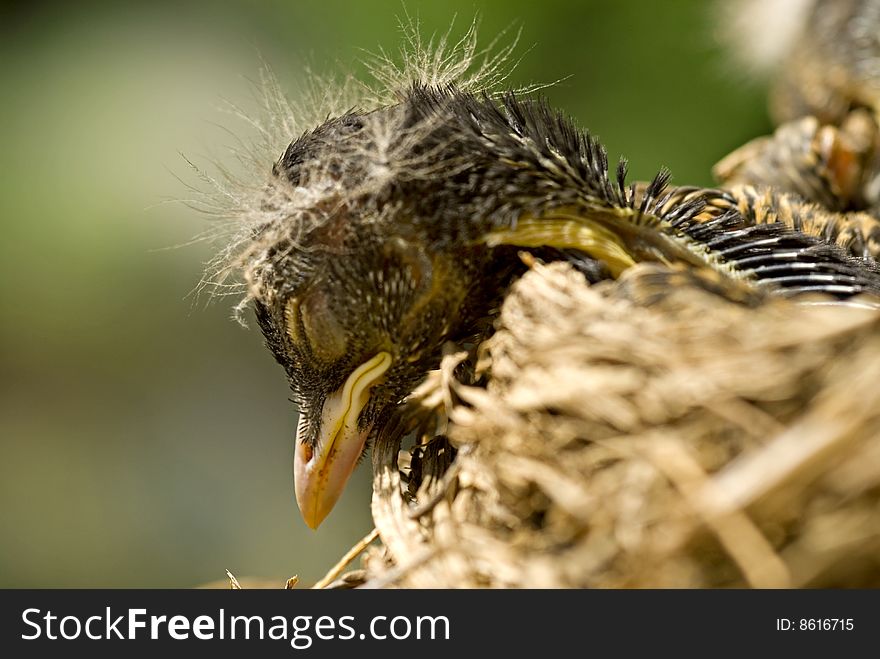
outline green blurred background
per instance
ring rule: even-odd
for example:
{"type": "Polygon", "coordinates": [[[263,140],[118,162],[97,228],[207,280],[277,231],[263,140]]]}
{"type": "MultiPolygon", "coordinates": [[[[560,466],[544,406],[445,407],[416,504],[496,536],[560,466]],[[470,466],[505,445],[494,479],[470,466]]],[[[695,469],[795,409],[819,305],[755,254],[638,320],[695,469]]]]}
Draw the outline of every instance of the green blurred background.
{"type": "MultiPolygon", "coordinates": [[[[153,2],[138,3],[23,2],[0,10],[0,172],[0,292],[0,387],[0,585],[8,587],[101,586],[190,586],[223,578],[225,567],[240,575],[275,580],[279,586],[292,573],[312,582],[370,528],[368,467],[362,467],[334,514],[315,533],[304,527],[295,505],[289,466],[296,418],[283,377],[254,329],[244,330],[230,319],[231,299],[207,305],[188,296],[212,252],[205,244],[167,250],[208,228],[208,218],[168,199],[188,196],[180,180],[191,175],[179,152],[203,165],[220,158],[232,140],[225,129],[247,138],[247,126],[216,110],[224,98],[248,105],[261,57],[269,62],[293,97],[305,61],[320,69],[336,62],[357,68],[361,51],[397,47],[400,1],[153,2]]],[[[710,166],[732,148],[769,129],[762,86],[750,83],[725,57],[714,40],[711,6],[704,2],[576,2],[517,0],[489,3],[407,1],[426,31],[444,30],[455,13],[462,28],[479,11],[485,41],[510,24],[523,27],[520,53],[531,48],[511,78],[514,85],[566,79],[544,93],[604,140],[612,157],[627,154],[635,177],[650,177],[661,164],[671,168],[676,183],[710,184],[710,166]]]]}

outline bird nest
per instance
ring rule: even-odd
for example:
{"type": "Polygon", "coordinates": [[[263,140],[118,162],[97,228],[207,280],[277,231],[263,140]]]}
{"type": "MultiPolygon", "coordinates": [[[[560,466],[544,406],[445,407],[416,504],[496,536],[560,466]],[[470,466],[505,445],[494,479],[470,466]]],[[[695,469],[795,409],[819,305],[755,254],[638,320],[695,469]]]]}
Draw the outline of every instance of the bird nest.
{"type": "Polygon", "coordinates": [[[620,280],[591,286],[567,264],[537,264],[511,288],[498,318],[494,335],[471,353],[450,353],[409,403],[409,426],[391,428],[374,446],[373,515],[381,542],[367,549],[362,568],[337,584],[430,588],[477,587],[880,587],[880,312],[855,305],[845,307],[770,299],[729,302],[686,274],[645,265],[633,267],[620,280]],[[416,426],[417,443],[401,450],[401,435],[416,426]]]}

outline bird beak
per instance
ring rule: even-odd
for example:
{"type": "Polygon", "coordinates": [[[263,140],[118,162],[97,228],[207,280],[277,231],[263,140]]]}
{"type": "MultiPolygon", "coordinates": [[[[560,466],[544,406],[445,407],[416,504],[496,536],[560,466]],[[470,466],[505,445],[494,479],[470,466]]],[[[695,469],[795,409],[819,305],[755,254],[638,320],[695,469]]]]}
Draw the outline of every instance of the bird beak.
{"type": "Polygon", "coordinates": [[[392,359],[389,353],[381,352],[351,372],[341,388],[327,397],[322,408],[317,446],[303,442],[302,432],[305,424],[300,424],[297,434],[294,462],[294,474],[296,499],[304,520],[310,528],[316,529],[333,508],[351,475],[364,448],[370,429],[358,430],[358,417],[368,401],[371,387],[378,383],[391,364],[392,359]]]}

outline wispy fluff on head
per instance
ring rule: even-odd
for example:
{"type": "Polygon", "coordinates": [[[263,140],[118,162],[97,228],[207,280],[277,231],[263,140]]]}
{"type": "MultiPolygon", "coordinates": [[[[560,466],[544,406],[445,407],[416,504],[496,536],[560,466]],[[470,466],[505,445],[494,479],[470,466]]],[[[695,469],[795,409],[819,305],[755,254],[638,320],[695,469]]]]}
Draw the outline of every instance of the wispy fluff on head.
{"type": "MultiPolygon", "coordinates": [[[[498,96],[517,61],[513,57],[520,34],[501,35],[482,47],[478,41],[476,20],[457,35],[454,25],[443,33],[424,37],[417,20],[407,17],[399,22],[403,39],[397,53],[381,49],[363,57],[369,75],[363,80],[344,72],[326,74],[307,71],[306,83],[289,96],[265,62],[253,87],[257,109],[252,112],[230,102],[226,108],[258,135],[251,141],[237,139],[228,156],[238,162],[243,175],[218,162],[206,170],[188,161],[201,182],[191,188],[190,205],[214,218],[210,230],[200,237],[222,246],[207,266],[197,292],[218,296],[234,295],[242,298],[236,307],[236,318],[257,293],[248,280],[247,272],[259,267],[262,251],[278,243],[278,230],[295,246],[297,232],[304,234],[321,222],[321,198],[338,201],[344,196],[367,193],[369,186],[379,187],[384,179],[403,176],[430,176],[437,165],[426,152],[413,161],[410,147],[430,125],[396,125],[385,113],[382,120],[371,120],[370,111],[397,105],[414,86],[445,88],[452,86],[465,92],[498,96]],[[314,133],[319,126],[344,116],[359,116],[370,135],[370,153],[347,153],[336,141],[333,158],[371,157],[370,175],[358,183],[356,190],[327,173],[333,168],[332,159],[317,159],[296,184],[273,174],[273,166],[291,142],[314,133]],[[294,228],[287,219],[297,217],[294,228]]],[[[523,94],[546,85],[533,85],[515,90],[523,94]]]]}

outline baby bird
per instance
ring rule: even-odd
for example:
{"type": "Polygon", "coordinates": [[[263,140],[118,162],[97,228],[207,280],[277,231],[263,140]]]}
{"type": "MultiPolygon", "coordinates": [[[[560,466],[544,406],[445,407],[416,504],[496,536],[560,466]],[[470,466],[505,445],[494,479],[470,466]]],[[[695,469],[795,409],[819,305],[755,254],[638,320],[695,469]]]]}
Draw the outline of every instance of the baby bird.
{"type": "Polygon", "coordinates": [[[732,13],[734,31],[729,35],[740,43],[741,58],[749,60],[773,53],[772,61],[751,61],[753,66],[774,68],[769,110],[781,124],[773,135],[754,139],[719,162],[714,169],[715,178],[741,203],[751,204],[760,197],[753,219],[786,222],[795,228],[835,242],[856,255],[877,257],[880,252],[880,119],[880,0],[739,0],[724,6],[732,13]]]}
{"type": "Polygon", "coordinates": [[[293,141],[274,166],[260,207],[266,219],[252,230],[242,261],[256,316],[270,350],[284,368],[300,414],[295,443],[294,474],[297,501],[306,524],[315,529],[330,512],[371,439],[392,419],[401,402],[439,363],[443,343],[477,341],[491,323],[510,283],[524,271],[521,251],[543,260],[570,259],[591,282],[615,277],[636,263],[647,261],[668,265],[671,273],[691,270],[704,287],[748,305],[767,295],[825,294],[841,300],[863,293],[880,294],[880,271],[873,260],[778,221],[759,223],[749,216],[754,200],[719,190],[683,187],[668,189],[668,174],[662,171],[647,185],[627,184],[625,160],[610,175],[606,152],[599,142],[545,102],[510,93],[498,96],[462,90],[454,84],[432,85],[416,80],[399,92],[394,103],[371,110],[355,110],[336,116],[293,141]]]}

